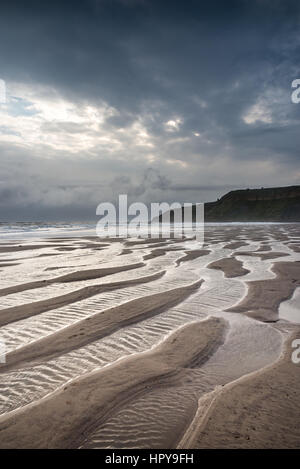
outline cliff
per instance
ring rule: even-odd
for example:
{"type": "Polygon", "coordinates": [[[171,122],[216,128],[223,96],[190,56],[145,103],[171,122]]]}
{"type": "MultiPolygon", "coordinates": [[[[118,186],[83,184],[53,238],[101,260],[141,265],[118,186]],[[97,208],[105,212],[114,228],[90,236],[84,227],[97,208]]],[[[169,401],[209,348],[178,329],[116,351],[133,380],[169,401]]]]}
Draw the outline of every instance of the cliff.
{"type": "MultiPolygon", "coordinates": [[[[239,190],[231,191],[216,201],[215,202],[205,203],[205,222],[300,222],[300,186],[288,186],[290,187],[267,188],[239,190]]],[[[174,217],[171,211],[171,220],[174,217]]]]}

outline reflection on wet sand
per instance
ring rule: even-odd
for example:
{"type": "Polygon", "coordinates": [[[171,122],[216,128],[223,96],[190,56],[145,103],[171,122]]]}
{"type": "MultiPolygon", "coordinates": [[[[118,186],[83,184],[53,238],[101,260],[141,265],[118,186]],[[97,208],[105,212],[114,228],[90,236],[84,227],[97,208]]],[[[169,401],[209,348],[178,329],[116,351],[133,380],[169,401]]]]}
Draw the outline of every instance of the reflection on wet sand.
{"type": "Polygon", "coordinates": [[[288,363],[288,345],[292,337],[300,336],[299,318],[295,312],[299,306],[300,266],[300,229],[298,225],[213,225],[207,226],[204,246],[200,246],[196,239],[100,239],[91,236],[32,239],[1,243],[0,338],[7,348],[6,363],[0,365],[0,447],[160,448],[187,447],[296,446],[299,436],[295,427],[287,430],[292,404],[285,395],[293,392],[295,409],[299,404],[299,366],[288,363]],[[272,385],[276,391],[276,398],[266,399],[272,385]],[[274,416],[277,411],[286,424],[278,425],[274,416]],[[27,431],[29,424],[33,430],[30,437],[27,431]],[[269,401],[265,408],[261,404],[263,399],[269,401]]]}

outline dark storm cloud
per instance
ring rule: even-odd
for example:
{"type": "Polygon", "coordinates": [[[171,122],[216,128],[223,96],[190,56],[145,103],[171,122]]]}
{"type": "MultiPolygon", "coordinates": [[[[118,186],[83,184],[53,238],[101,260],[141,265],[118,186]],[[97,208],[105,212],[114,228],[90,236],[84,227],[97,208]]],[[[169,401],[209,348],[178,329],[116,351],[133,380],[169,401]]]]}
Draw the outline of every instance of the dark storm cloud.
{"type": "MultiPolygon", "coordinates": [[[[176,199],[177,192],[185,199],[213,198],[235,187],[246,185],[286,185],[297,182],[292,177],[299,173],[300,106],[293,105],[290,99],[292,79],[300,77],[299,2],[291,0],[181,1],[159,0],[92,0],[88,1],[16,2],[2,2],[0,20],[0,74],[4,80],[51,87],[67,99],[80,105],[105,103],[119,112],[106,118],[102,128],[110,132],[125,128],[120,156],[109,157],[99,150],[99,162],[92,162],[82,153],[69,175],[64,192],[45,171],[45,162],[40,162],[36,154],[23,156],[28,163],[27,178],[18,173],[22,151],[11,144],[9,160],[6,164],[6,181],[1,193],[7,207],[20,206],[20,199],[28,198],[27,205],[52,205],[79,206],[78,197],[86,208],[92,206],[98,197],[112,197],[123,189],[133,196],[149,199],[159,195],[165,200],[176,199]],[[144,159],[146,151],[140,147],[134,150],[129,141],[129,128],[137,121],[142,122],[154,144],[153,152],[157,158],[153,164],[144,159]],[[98,174],[101,188],[97,196],[91,192],[98,174]],[[21,191],[11,191],[16,173],[21,191]],[[33,173],[39,182],[33,189],[30,179],[33,173]],[[104,190],[101,177],[114,193],[104,190]],[[76,183],[81,173],[83,181],[76,183]],[[176,123],[167,126],[168,120],[176,123]]],[[[42,129],[48,132],[75,134],[89,131],[76,122],[45,122],[42,129]]],[[[69,157],[63,154],[51,165],[62,168],[69,157]]],[[[25,100],[22,104],[24,113],[35,113],[25,100]]],[[[65,172],[59,171],[62,185],[65,172]]]]}
{"type": "MultiPolygon", "coordinates": [[[[299,44],[289,43],[290,51],[286,51],[286,44],[297,39],[297,28],[299,24],[299,9],[296,1],[212,1],[208,2],[155,0],[128,2],[117,0],[45,2],[9,2],[2,4],[0,22],[1,71],[5,78],[37,81],[61,87],[66,93],[76,93],[76,97],[103,99],[116,106],[137,109],[143,101],[158,99],[189,111],[194,96],[222,99],[219,114],[222,121],[233,96],[240,93],[231,89],[237,79],[245,81],[247,93],[243,100],[236,101],[235,108],[247,105],[249,94],[258,93],[257,84],[267,74],[276,80],[274,66],[289,65],[299,51],[299,44]],[[291,50],[293,57],[288,55],[291,50]]],[[[262,80],[260,87],[265,86],[262,80]]]]}

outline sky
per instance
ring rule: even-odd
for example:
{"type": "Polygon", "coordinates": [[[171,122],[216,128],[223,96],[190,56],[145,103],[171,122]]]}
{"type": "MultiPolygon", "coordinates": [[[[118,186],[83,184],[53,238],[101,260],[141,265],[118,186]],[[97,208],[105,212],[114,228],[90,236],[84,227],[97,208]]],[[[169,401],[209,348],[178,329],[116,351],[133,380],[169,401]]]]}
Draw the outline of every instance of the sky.
{"type": "Polygon", "coordinates": [[[1,4],[0,19],[0,78],[6,86],[6,100],[0,103],[0,221],[41,220],[69,221],[74,220],[93,220],[99,202],[117,202],[119,194],[128,194],[128,202],[201,202],[212,201],[231,190],[251,187],[272,187],[300,184],[300,104],[291,103],[292,81],[300,77],[300,4],[298,0],[196,0],[108,0],[54,1],[48,2],[4,0],[1,4]]]}

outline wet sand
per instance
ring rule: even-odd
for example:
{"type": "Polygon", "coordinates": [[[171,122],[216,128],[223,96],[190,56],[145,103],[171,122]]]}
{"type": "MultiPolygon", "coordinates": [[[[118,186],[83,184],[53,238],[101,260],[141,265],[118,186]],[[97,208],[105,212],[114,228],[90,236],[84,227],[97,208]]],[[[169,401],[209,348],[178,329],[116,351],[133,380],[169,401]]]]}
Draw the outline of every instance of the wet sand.
{"type": "Polygon", "coordinates": [[[93,426],[93,421],[97,423],[124,402],[143,392],[147,392],[147,388],[164,384],[175,379],[181,369],[193,365],[199,361],[203,361],[209,358],[211,352],[221,340],[223,327],[222,320],[218,319],[211,319],[202,323],[197,323],[183,327],[167,338],[164,343],[153,350],[124,360],[101,371],[92,373],[74,381],[47,398],[17,411],[7,416],[0,417],[0,447],[5,448],[14,447],[17,440],[19,448],[68,448],[77,447],[83,439],[86,430],[91,431],[93,426]]]}
{"type": "Polygon", "coordinates": [[[212,251],[208,250],[204,249],[200,250],[194,249],[196,250],[189,251],[185,251],[185,255],[179,258],[176,262],[176,263],[178,266],[183,262],[187,262],[196,259],[200,257],[205,256],[211,252],[212,251]]]}
{"type": "MultiPolygon", "coordinates": [[[[80,289],[64,295],[23,305],[0,310],[0,325],[1,326],[39,314],[54,309],[77,302],[83,299],[91,297],[106,291],[110,291],[123,288],[141,283],[146,283],[160,278],[166,272],[161,272],[150,276],[116,282],[112,282],[107,284],[94,285],[86,287],[80,289]]],[[[117,268],[114,272],[118,272],[117,268]]]]}
{"type": "Polygon", "coordinates": [[[291,362],[291,340],[300,338],[300,328],[295,319],[299,295],[294,295],[300,285],[300,225],[239,225],[206,226],[204,247],[194,238],[109,239],[92,236],[75,236],[0,242],[1,260],[0,311],[0,339],[6,348],[6,363],[0,363],[0,448],[7,448],[221,448],[300,447],[299,366],[291,362]],[[293,297],[293,315],[286,306],[283,320],[279,316],[280,305],[293,297]]]}
{"type": "Polygon", "coordinates": [[[263,253],[259,251],[253,252],[242,251],[238,251],[234,254],[241,256],[247,256],[258,257],[262,260],[266,260],[275,259],[280,257],[284,257],[288,255],[287,253],[277,252],[271,252],[263,253]]]}
{"type": "Polygon", "coordinates": [[[227,310],[233,312],[244,313],[256,319],[268,322],[269,321],[276,321],[279,319],[278,310],[280,303],[290,298],[293,294],[295,290],[300,284],[300,260],[292,263],[288,262],[279,262],[272,267],[272,270],[276,276],[274,279],[267,280],[253,281],[248,283],[248,292],[245,298],[236,306],[227,310]]]}
{"type": "Polygon", "coordinates": [[[244,268],[242,262],[233,257],[229,258],[222,259],[218,261],[213,262],[208,265],[208,268],[214,269],[221,270],[223,271],[225,276],[229,278],[232,278],[241,276],[245,275],[250,272],[249,271],[249,270],[244,268]]]}
{"type": "Polygon", "coordinates": [[[185,447],[210,448],[233,448],[237,449],[246,448],[253,449],[258,448],[269,449],[273,448],[290,449],[300,448],[300,428],[299,424],[300,408],[300,364],[294,364],[291,360],[292,341],[300,336],[300,328],[287,343],[282,358],[275,364],[236,382],[215,391],[214,395],[206,396],[206,401],[201,403],[203,407],[198,420],[185,443],[185,447]]]}
{"type": "Polygon", "coordinates": [[[87,318],[61,330],[61,331],[23,347],[19,348],[15,351],[7,354],[6,363],[1,367],[0,371],[6,371],[17,365],[19,367],[23,364],[30,365],[33,361],[49,359],[70,351],[97,340],[107,335],[111,334],[118,329],[160,313],[165,309],[174,306],[200,287],[202,281],[198,281],[190,286],[167,291],[130,301],[124,304],[104,311],[87,318]]]}
{"type": "Polygon", "coordinates": [[[77,271],[64,275],[50,279],[34,282],[25,283],[17,285],[2,289],[0,289],[0,296],[3,296],[19,292],[26,290],[40,288],[53,283],[70,282],[81,281],[95,279],[100,278],[120,272],[141,267],[145,264],[141,263],[125,266],[120,266],[111,268],[97,269],[77,271]]]}

